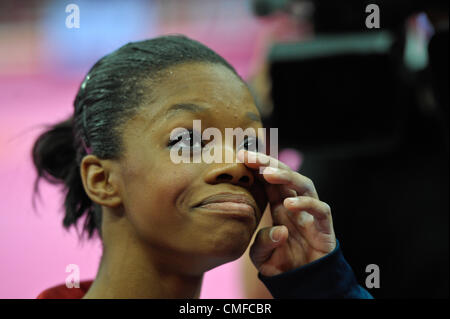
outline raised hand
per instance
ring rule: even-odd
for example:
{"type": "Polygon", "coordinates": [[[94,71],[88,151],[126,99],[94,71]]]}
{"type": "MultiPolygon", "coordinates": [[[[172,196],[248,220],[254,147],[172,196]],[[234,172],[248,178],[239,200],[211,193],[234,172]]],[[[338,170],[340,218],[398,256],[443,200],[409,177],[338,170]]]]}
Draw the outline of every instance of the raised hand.
{"type": "Polygon", "coordinates": [[[268,197],[273,223],[273,227],[264,228],[259,231],[250,250],[250,258],[260,273],[265,276],[272,276],[310,263],[330,253],[336,246],[336,240],[333,225],[330,206],[324,202],[320,201],[313,182],[308,178],[292,170],[285,164],[265,154],[246,151],[241,150],[238,154],[238,159],[248,167],[257,170],[261,180],[265,183],[265,189],[268,197]],[[270,160],[271,166],[267,166],[270,160]],[[259,172],[261,167],[262,173],[259,172]]]}

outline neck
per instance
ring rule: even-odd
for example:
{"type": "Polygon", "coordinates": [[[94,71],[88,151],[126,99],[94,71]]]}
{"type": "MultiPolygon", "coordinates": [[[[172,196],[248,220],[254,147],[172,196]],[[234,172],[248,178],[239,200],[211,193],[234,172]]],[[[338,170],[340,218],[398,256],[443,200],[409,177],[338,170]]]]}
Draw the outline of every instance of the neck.
{"type": "Polygon", "coordinates": [[[174,258],[167,253],[161,254],[158,249],[150,248],[135,238],[129,237],[124,240],[116,241],[110,246],[115,248],[110,250],[104,243],[103,255],[97,276],[91,287],[84,297],[84,299],[118,298],[149,299],[163,298],[168,299],[176,298],[191,299],[199,299],[203,276],[203,273],[193,274],[183,272],[186,268],[181,261],[186,262],[186,258],[174,258]]]}

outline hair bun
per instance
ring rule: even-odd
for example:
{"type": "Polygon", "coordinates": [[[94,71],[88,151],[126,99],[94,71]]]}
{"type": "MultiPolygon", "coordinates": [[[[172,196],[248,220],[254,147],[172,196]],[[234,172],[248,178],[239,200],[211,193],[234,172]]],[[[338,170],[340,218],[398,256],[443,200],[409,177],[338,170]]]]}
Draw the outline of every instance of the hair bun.
{"type": "Polygon", "coordinates": [[[73,122],[72,117],[53,126],[48,130],[39,136],[35,143],[32,151],[33,161],[37,169],[38,176],[42,177],[52,183],[57,183],[64,182],[67,178],[73,165],[76,165],[76,151],[74,145],[73,128],[72,124],[73,122]]]}

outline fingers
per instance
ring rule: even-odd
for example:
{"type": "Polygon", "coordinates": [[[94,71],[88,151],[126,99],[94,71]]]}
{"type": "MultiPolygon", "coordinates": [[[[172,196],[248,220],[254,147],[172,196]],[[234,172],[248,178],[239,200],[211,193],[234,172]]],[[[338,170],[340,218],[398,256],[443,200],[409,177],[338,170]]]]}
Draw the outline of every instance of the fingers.
{"type": "Polygon", "coordinates": [[[297,196],[297,193],[293,190],[284,185],[276,185],[267,183],[266,185],[265,183],[265,188],[267,195],[267,197],[270,203],[279,203],[281,204],[285,198],[289,197],[293,197],[297,196]]]}
{"type": "Polygon", "coordinates": [[[318,195],[314,185],[312,181],[308,178],[300,174],[289,169],[289,170],[282,169],[270,167],[266,167],[263,171],[263,174],[266,181],[272,184],[280,184],[285,185],[294,190],[299,194],[309,196],[318,199],[318,195]]]}
{"type": "Polygon", "coordinates": [[[318,194],[312,181],[308,178],[290,169],[287,165],[276,159],[264,154],[240,150],[238,154],[238,159],[242,161],[247,166],[250,168],[262,170],[263,177],[269,184],[282,184],[294,190],[299,194],[313,197],[318,199],[318,194]],[[270,164],[270,166],[266,165],[270,164]]]}
{"type": "Polygon", "coordinates": [[[295,197],[289,197],[284,200],[283,205],[290,211],[298,214],[290,214],[291,218],[293,215],[296,220],[295,222],[300,226],[303,226],[311,222],[311,218],[303,213],[299,214],[297,213],[304,212],[313,216],[319,231],[324,233],[331,234],[333,231],[332,219],[330,206],[326,203],[314,198],[306,196],[299,196],[295,197]]]}
{"type": "Polygon", "coordinates": [[[268,166],[277,167],[285,169],[291,169],[287,165],[271,156],[261,153],[253,152],[245,150],[240,150],[237,154],[237,158],[242,162],[246,164],[250,168],[257,169],[263,166],[268,166]]]}
{"type": "Polygon", "coordinates": [[[281,245],[287,240],[288,236],[288,230],[286,226],[277,226],[273,227],[267,227],[260,230],[256,236],[255,240],[249,251],[250,257],[252,261],[255,265],[257,269],[268,259],[270,258],[274,250],[281,245]]]}

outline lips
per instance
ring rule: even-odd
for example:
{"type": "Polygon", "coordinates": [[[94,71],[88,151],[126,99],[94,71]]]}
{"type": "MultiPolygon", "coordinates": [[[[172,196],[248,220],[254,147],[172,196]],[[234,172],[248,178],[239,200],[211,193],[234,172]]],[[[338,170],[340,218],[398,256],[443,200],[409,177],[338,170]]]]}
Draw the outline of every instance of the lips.
{"type": "Polygon", "coordinates": [[[256,205],[254,201],[248,196],[239,194],[225,193],[221,193],[210,196],[201,201],[195,208],[207,209],[207,210],[229,215],[233,215],[237,217],[247,217],[256,218],[256,205]]]}

